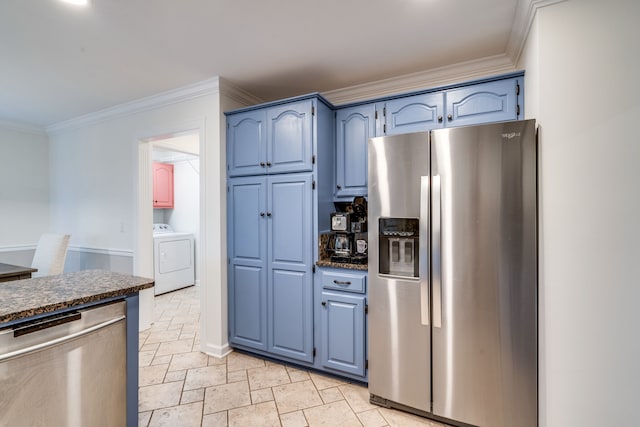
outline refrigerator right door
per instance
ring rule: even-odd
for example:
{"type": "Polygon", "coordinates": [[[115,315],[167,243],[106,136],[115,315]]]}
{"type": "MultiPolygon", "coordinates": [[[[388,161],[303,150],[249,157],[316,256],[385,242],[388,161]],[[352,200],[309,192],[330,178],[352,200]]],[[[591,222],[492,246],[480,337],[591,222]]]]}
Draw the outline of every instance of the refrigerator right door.
{"type": "Polygon", "coordinates": [[[432,209],[432,275],[433,311],[432,350],[433,411],[435,415],[482,427],[537,427],[537,297],[536,162],[535,120],[436,130],[431,133],[432,209]]]}

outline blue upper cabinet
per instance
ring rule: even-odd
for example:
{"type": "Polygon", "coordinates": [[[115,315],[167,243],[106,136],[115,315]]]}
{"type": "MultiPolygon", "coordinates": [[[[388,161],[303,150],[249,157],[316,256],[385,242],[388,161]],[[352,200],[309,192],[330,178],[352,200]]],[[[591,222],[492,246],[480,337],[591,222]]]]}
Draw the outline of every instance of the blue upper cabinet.
{"type": "Polygon", "coordinates": [[[229,176],[237,176],[312,171],[313,165],[313,123],[314,99],[309,99],[301,101],[230,114],[227,119],[227,165],[229,176]]]}
{"type": "Polygon", "coordinates": [[[472,85],[458,89],[446,91],[446,127],[470,125],[499,121],[514,120],[522,118],[518,101],[520,93],[520,84],[521,78],[510,79],[472,85]]]}
{"type": "Polygon", "coordinates": [[[227,117],[227,167],[230,176],[251,175],[264,174],[266,169],[267,146],[266,139],[266,115],[264,111],[260,110],[256,111],[250,111],[227,117]]]}
{"type": "Polygon", "coordinates": [[[266,164],[268,173],[282,173],[312,171],[313,165],[312,115],[313,103],[312,99],[274,107],[267,109],[268,127],[268,139],[266,164]]]}
{"type": "Polygon", "coordinates": [[[368,139],[375,136],[376,123],[375,116],[375,104],[367,104],[359,106],[341,109],[336,112],[336,137],[337,149],[336,190],[335,194],[337,197],[367,195],[367,149],[368,139]]]}
{"type": "Polygon", "coordinates": [[[404,133],[423,131],[444,127],[444,97],[442,93],[432,93],[411,96],[390,100],[384,103],[382,107],[384,121],[382,129],[379,135],[392,135],[404,133]]]}

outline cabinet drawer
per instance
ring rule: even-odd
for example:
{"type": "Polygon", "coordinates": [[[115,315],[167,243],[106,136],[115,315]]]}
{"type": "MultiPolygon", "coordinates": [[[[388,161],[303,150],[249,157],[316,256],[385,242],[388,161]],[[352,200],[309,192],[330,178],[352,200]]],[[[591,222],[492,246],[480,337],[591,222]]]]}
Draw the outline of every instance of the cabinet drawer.
{"type": "Polygon", "coordinates": [[[366,287],[366,273],[353,273],[345,272],[323,271],[322,278],[322,287],[326,289],[333,289],[337,290],[361,293],[365,293],[366,287]]]}

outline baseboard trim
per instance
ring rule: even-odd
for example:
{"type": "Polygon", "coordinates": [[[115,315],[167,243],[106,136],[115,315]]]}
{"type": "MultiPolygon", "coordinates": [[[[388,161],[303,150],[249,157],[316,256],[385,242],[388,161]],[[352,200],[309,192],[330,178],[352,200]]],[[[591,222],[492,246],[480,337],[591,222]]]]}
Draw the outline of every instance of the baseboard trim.
{"type": "Polygon", "coordinates": [[[206,354],[218,358],[223,358],[229,354],[234,350],[227,344],[222,346],[218,346],[211,344],[201,343],[201,351],[206,354]]]}

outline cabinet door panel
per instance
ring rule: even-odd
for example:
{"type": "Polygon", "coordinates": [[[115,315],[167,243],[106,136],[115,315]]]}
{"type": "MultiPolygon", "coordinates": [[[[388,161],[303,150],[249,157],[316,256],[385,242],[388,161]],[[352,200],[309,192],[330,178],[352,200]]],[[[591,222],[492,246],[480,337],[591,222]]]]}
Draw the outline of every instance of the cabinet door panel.
{"type": "Polygon", "coordinates": [[[354,196],[367,194],[367,149],[368,139],[375,136],[375,104],[369,104],[361,106],[346,108],[338,111],[336,115],[337,137],[337,160],[336,181],[337,187],[336,196],[354,196]]]}
{"type": "Polygon", "coordinates": [[[309,362],[313,361],[312,351],[313,347],[312,301],[310,281],[308,273],[300,271],[280,270],[274,269],[271,273],[271,288],[269,309],[270,317],[270,339],[269,351],[298,360],[309,362]]]}
{"type": "Polygon", "coordinates": [[[269,255],[268,268],[270,272],[268,288],[269,310],[269,351],[299,360],[309,362],[313,360],[312,351],[313,347],[312,266],[312,220],[313,216],[312,185],[312,174],[303,174],[270,176],[268,180],[269,196],[268,210],[271,214],[268,227],[269,255]]]}
{"type": "Polygon", "coordinates": [[[269,242],[270,262],[274,268],[304,270],[310,266],[312,245],[311,241],[312,199],[312,174],[299,174],[294,176],[286,175],[269,177],[269,203],[268,208],[270,225],[268,238],[269,242]]]}
{"type": "Polygon", "coordinates": [[[364,354],[365,342],[364,319],[364,297],[339,294],[328,292],[322,292],[322,364],[326,367],[361,376],[365,376],[365,365],[364,354]]]}
{"type": "Polygon", "coordinates": [[[267,335],[266,312],[266,287],[263,278],[264,269],[256,267],[232,265],[233,284],[229,297],[232,309],[230,311],[231,335],[230,339],[232,343],[244,345],[258,349],[266,350],[267,335]]]}
{"type": "Polygon", "coordinates": [[[266,314],[267,296],[267,261],[266,257],[267,217],[260,214],[266,212],[267,185],[265,176],[229,179],[228,218],[229,294],[229,326],[231,343],[240,344],[259,349],[267,350],[267,318],[266,314]]]}
{"type": "Polygon", "coordinates": [[[312,137],[312,121],[311,110],[313,105],[311,100],[275,107],[268,109],[268,148],[267,153],[268,173],[277,173],[311,171],[313,150],[312,137]]]}
{"type": "Polygon", "coordinates": [[[261,165],[261,163],[265,164],[267,153],[265,115],[265,111],[251,111],[227,117],[228,124],[227,137],[227,166],[230,176],[249,175],[253,175],[266,173],[266,166],[261,165]]]}
{"type": "Polygon", "coordinates": [[[174,165],[165,163],[153,162],[153,208],[174,208],[174,165]]]}
{"type": "Polygon", "coordinates": [[[425,94],[401,98],[385,102],[386,135],[391,135],[403,133],[423,131],[444,127],[443,117],[444,97],[441,93],[439,94],[425,94]]]}
{"type": "Polygon", "coordinates": [[[509,79],[500,81],[478,84],[446,92],[447,127],[468,125],[517,119],[517,96],[516,89],[517,79],[509,79]]]}

